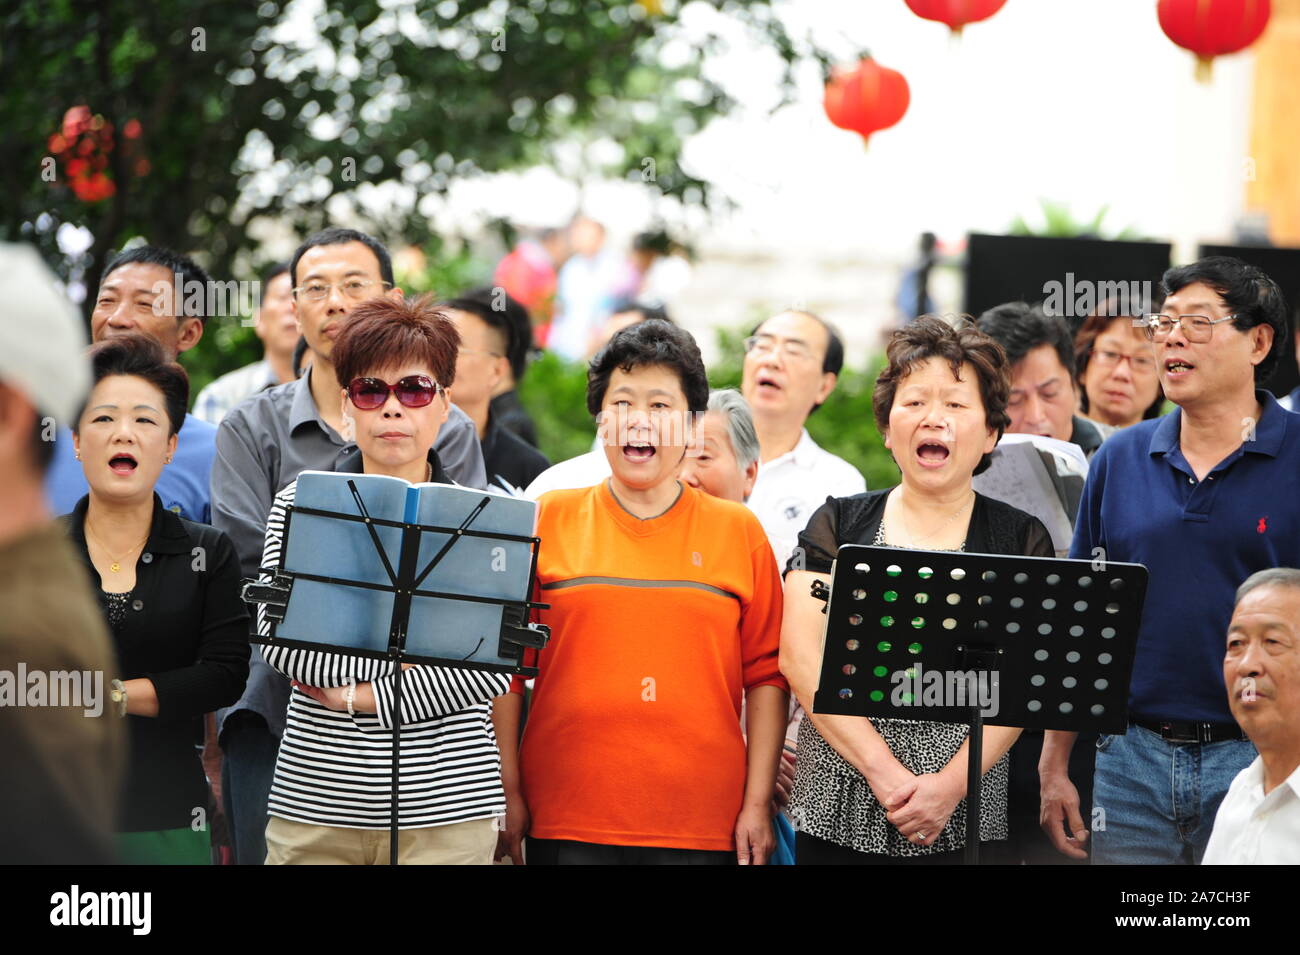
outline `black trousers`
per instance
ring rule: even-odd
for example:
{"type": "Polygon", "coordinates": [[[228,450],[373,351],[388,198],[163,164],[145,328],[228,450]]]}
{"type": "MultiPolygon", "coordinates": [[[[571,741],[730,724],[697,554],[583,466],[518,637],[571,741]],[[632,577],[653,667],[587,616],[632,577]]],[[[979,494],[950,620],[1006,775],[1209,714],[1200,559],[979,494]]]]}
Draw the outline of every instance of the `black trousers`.
{"type": "Polygon", "coordinates": [[[525,847],[526,863],[531,865],[736,865],[735,852],[648,847],[607,845],[572,841],[527,838],[525,847]]]}
{"type": "MultiPolygon", "coordinates": [[[[936,865],[961,865],[963,860],[963,849],[922,856],[893,856],[861,852],[808,834],[802,831],[796,831],[795,865],[898,865],[913,866],[936,865]]],[[[981,860],[985,850],[993,843],[981,843],[981,860]]]]}

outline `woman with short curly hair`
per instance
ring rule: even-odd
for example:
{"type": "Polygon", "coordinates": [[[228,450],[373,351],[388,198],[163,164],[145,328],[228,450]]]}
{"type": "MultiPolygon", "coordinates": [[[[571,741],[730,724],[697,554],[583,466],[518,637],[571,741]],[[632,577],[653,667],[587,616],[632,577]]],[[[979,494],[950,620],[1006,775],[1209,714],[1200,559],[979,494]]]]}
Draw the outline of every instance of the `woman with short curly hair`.
{"type": "MultiPolygon", "coordinates": [[[[972,477],[987,467],[990,455],[1008,423],[1009,370],[1003,348],[968,322],[954,326],[928,315],[895,332],[887,348],[888,365],[877,380],[872,401],[876,422],[902,473],[898,487],[828,501],[812,515],[786,572],[781,668],[808,714],[800,729],[798,767],[789,811],[797,822],[796,857],[799,864],[957,863],[965,844],[966,725],[816,714],[811,707],[819,679],[826,616],[809,587],[817,578],[827,583],[839,546],[851,544],[1051,557],[1051,536],[1037,518],[973,491],[972,477]]],[[[1007,839],[1008,751],[1021,730],[991,726],[984,731],[982,841],[1007,839]]]]}

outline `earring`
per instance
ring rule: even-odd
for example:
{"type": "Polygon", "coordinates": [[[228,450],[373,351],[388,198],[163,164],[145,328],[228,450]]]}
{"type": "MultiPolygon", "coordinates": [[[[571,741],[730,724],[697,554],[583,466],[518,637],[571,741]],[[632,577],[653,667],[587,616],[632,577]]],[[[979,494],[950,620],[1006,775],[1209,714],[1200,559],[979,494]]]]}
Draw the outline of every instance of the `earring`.
{"type": "Polygon", "coordinates": [[[75,452],[74,452],[76,461],[77,460],[81,460],[81,456],[79,451],[75,452]]]}
{"type": "Polygon", "coordinates": [[[169,464],[172,463],[173,458],[169,455],[165,460],[165,464],[169,464]]]}

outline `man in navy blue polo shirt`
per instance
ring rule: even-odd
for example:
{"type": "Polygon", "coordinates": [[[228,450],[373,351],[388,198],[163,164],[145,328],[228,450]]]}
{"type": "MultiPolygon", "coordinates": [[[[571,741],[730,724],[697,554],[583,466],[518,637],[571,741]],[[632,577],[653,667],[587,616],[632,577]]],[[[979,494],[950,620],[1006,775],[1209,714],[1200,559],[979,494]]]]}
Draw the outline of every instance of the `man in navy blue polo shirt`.
{"type": "MultiPolygon", "coordinates": [[[[91,319],[91,337],[94,344],[122,332],[142,331],[158,341],[171,361],[200,342],[208,315],[209,275],[188,257],[158,246],[140,246],[119,253],[108,263],[101,278],[91,319]]],[[[216,427],[187,413],[180,431],[174,457],[161,473],[155,487],[164,507],[191,521],[210,523],[210,477],[214,461],[216,427]]],[[[58,422],[53,458],[45,480],[46,496],[53,514],[69,513],[89,489],[81,464],[75,457],[69,422],[58,422]]]]}
{"type": "Polygon", "coordinates": [[[1180,864],[1201,861],[1219,805],[1235,775],[1257,755],[1231,715],[1223,682],[1223,645],[1238,585],[1255,571],[1278,566],[1300,566],[1300,503],[1294,488],[1300,469],[1300,421],[1257,385],[1269,376],[1289,338],[1285,306],[1278,285],[1260,270],[1232,257],[1210,257],[1164,273],[1166,298],[1161,315],[1148,317],[1164,393],[1179,407],[1170,414],[1120,431],[1106,441],[1092,461],[1070,553],[1071,559],[1144,563],[1151,571],[1130,689],[1129,732],[1098,738],[1091,826],[1078,815],[1078,798],[1064,771],[1075,733],[1048,732],[1040,764],[1043,826],[1060,852],[1078,857],[1092,828],[1094,863],[1180,864]]]}

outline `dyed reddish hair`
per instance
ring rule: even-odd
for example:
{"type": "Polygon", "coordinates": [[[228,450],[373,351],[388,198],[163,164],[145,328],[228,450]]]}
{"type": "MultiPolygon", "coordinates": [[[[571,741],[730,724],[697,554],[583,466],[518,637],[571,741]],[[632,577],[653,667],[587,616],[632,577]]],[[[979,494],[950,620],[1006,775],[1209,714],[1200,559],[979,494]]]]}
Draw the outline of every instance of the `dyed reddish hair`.
{"type": "Polygon", "coordinates": [[[437,383],[447,389],[453,384],[460,341],[458,330],[444,313],[431,305],[429,295],[413,301],[383,297],[370,300],[354,309],[337,336],[332,353],[337,379],[344,389],[353,379],[375,371],[409,363],[424,363],[430,368],[437,383]]]}

